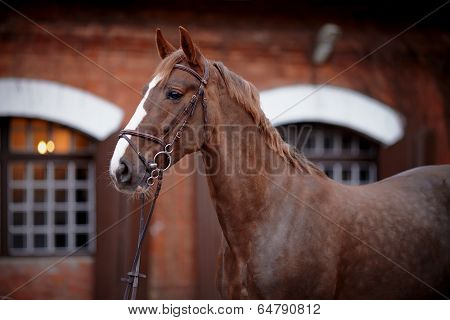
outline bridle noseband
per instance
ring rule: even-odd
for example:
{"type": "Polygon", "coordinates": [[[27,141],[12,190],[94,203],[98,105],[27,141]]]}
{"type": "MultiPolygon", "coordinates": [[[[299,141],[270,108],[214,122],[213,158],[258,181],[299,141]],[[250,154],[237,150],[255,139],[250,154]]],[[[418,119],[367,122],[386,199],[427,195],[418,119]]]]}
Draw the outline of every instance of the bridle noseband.
{"type": "Polygon", "coordinates": [[[142,179],[143,181],[148,175],[147,182],[147,186],[152,186],[157,179],[158,182],[150,206],[149,212],[144,222],[144,196],[141,192],[141,205],[139,225],[139,233],[136,251],[133,259],[131,271],[127,273],[127,277],[121,279],[127,284],[124,294],[124,299],[136,299],[138,286],[139,282],[139,278],[147,277],[139,271],[140,267],[141,253],[144,238],[149,225],[162,184],[163,172],[170,168],[172,164],[172,153],[174,149],[174,144],[176,140],[181,138],[183,131],[189,120],[194,115],[199,99],[203,109],[205,142],[207,138],[206,126],[207,122],[207,109],[206,100],[204,96],[205,88],[209,78],[208,62],[206,61],[204,67],[204,76],[200,76],[197,72],[190,68],[180,64],[175,64],[173,69],[178,69],[189,73],[199,80],[200,84],[196,92],[191,98],[189,102],[171,122],[167,133],[161,138],[155,136],[147,133],[139,132],[135,130],[124,130],[120,131],[119,138],[125,139],[131,147],[145,167],[145,173],[142,179]],[[138,149],[129,136],[133,136],[151,141],[160,145],[162,149],[154,155],[152,161],[147,161],[144,155],[138,149]],[[169,144],[164,142],[164,138],[174,130],[181,122],[181,124],[169,144]],[[158,157],[166,157],[167,163],[158,168],[158,157]]]}
{"type": "Polygon", "coordinates": [[[203,110],[205,129],[206,131],[207,117],[207,109],[206,100],[204,96],[205,88],[209,78],[209,71],[208,62],[206,61],[204,65],[204,73],[203,77],[194,70],[186,66],[179,64],[174,64],[174,69],[178,69],[186,72],[192,75],[200,81],[200,84],[196,92],[191,98],[188,104],[175,117],[170,124],[169,129],[165,135],[161,138],[150,134],[127,129],[120,131],[119,138],[125,139],[129,144],[133,150],[138,156],[139,160],[143,163],[146,173],[143,178],[144,180],[148,176],[147,181],[147,185],[152,186],[157,178],[172,165],[172,153],[174,149],[174,144],[176,140],[181,138],[183,131],[187,124],[187,123],[194,113],[199,100],[200,100],[203,110]],[[162,149],[154,155],[152,161],[147,161],[145,157],[138,149],[129,136],[133,136],[151,141],[160,145],[162,149]],[[181,123],[182,123],[170,142],[165,144],[164,139],[176,127],[181,123]],[[158,157],[165,157],[166,161],[165,165],[158,167],[158,157]]]}

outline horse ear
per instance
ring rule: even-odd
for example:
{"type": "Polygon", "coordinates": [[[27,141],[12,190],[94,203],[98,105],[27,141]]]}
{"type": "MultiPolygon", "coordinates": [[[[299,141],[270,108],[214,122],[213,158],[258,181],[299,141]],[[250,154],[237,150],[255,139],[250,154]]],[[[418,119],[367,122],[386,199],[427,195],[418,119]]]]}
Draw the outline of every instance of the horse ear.
{"type": "Polygon", "coordinates": [[[180,32],[180,41],[181,47],[185,54],[188,59],[189,62],[194,65],[199,65],[202,55],[198,48],[193,42],[191,37],[189,33],[184,27],[180,26],[179,28],[180,32]]]}
{"type": "Polygon", "coordinates": [[[156,41],[159,54],[161,58],[162,59],[163,59],[169,55],[177,49],[164,38],[160,29],[158,28],[156,31],[156,41]]]}

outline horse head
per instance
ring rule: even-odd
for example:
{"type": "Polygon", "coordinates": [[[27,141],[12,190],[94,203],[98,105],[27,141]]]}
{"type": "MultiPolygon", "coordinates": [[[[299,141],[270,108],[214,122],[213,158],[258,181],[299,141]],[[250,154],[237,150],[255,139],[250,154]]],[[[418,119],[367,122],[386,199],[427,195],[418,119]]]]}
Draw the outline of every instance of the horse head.
{"type": "Polygon", "coordinates": [[[188,31],[180,26],[180,46],[178,50],[165,39],[158,28],[156,35],[156,42],[159,54],[162,60],[158,66],[153,78],[144,88],[143,97],[134,114],[125,128],[121,132],[110,163],[110,175],[118,191],[131,192],[138,190],[144,190],[156,180],[162,173],[187,154],[197,151],[203,146],[207,138],[206,129],[207,120],[211,118],[213,106],[217,104],[217,96],[212,85],[207,84],[215,81],[209,74],[210,68],[209,63],[194,43],[188,31]],[[206,106],[208,100],[208,111],[206,106]]]}

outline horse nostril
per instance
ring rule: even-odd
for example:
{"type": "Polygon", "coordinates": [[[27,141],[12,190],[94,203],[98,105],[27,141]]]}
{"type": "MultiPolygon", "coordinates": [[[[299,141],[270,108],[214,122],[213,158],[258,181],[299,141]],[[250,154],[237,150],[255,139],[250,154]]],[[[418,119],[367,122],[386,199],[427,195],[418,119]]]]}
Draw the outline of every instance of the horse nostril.
{"type": "Polygon", "coordinates": [[[118,169],[117,167],[116,176],[118,181],[123,184],[127,183],[131,181],[131,172],[130,167],[125,160],[121,160],[118,169]]]}

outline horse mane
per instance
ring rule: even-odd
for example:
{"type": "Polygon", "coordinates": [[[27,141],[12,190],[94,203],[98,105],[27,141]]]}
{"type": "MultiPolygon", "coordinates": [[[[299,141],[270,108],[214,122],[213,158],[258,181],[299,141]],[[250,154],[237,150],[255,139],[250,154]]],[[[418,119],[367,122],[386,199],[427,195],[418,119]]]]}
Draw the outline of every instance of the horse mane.
{"type": "MultiPolygon", "coordinates": [[[[302,154],[282,139],[279,133],[271,124],[260,107],[259,93],[255,86],[230,70],[222,62],[212,62],[213,66],[218,70],[222,78],[231,97],[247,111],[261,131],[269,148],[277,153],[286,161],[292,165],[301,172],[309,174],[315,174],[321,176],[325,176],[322,170],[312,163],[302,154]]],[[[175,64],[179,63],[183,60],[184,54],[182,50],[177,50],[163,60],[156,70],[154,75],[159,75],[160,79],[160,83],[164,84],[168,79],[172,71],[175,64]]]]}
{"type": "Polygon", "coordinates": [[[276,152],[286,161],[302,172],[310,174],[315,174],[321,176],[325,175],[321,169],[311,162],[302,154],[282,139],[279,133],[272,125],[265,115],[260,106],[259,93],[255,86],[227,68],[222,62],[213,62],[214,67],[216,67],[223,79],[229,93],[249,114],[253,119],[255,123],[259,128],[265,139],[266,143],[270,149],[276,152]]]}

